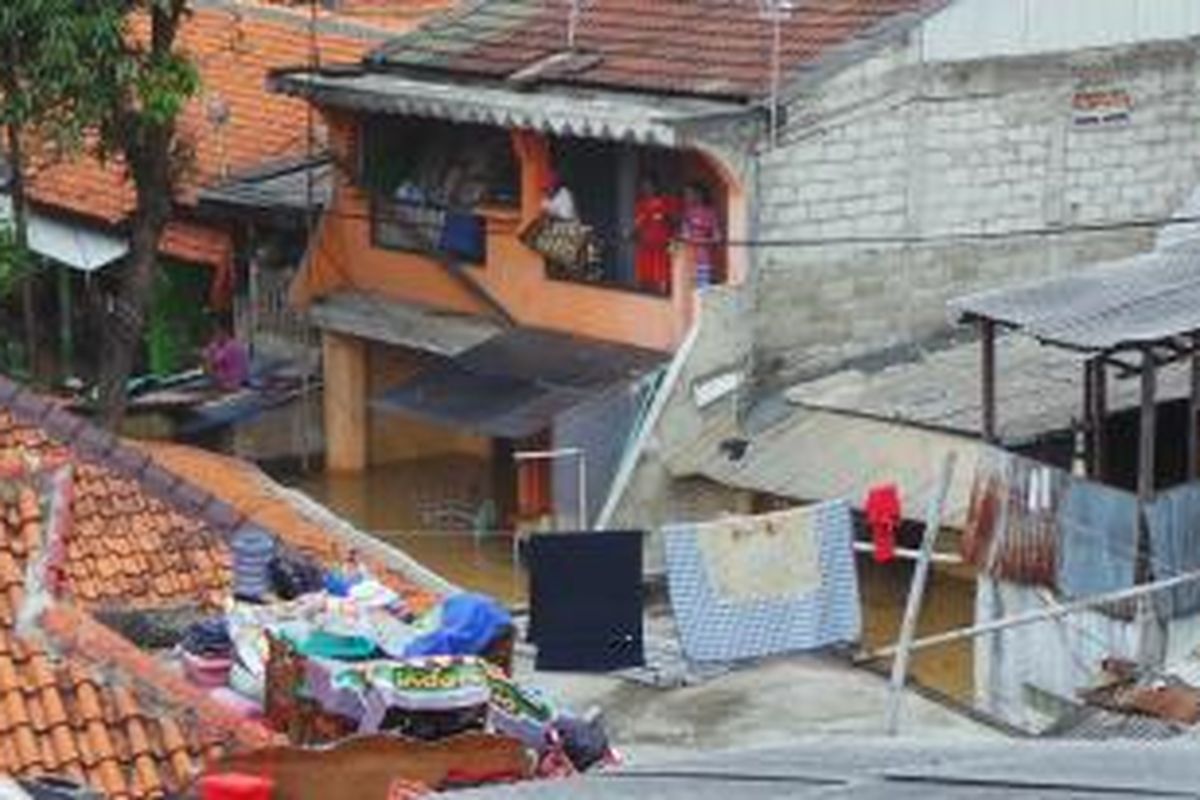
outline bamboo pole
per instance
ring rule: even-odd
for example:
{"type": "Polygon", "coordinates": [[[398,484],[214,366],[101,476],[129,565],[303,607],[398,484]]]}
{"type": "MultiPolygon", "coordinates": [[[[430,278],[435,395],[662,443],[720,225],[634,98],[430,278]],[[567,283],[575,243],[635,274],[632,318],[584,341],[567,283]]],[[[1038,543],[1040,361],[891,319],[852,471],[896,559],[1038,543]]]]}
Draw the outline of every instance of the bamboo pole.
{"type": "MultiPolygon", "coordinates": [[[[955,642],[1024,625],[1057,618],[1096,607],[1131,600],[1200,580],[1200,569],[1169,578],[1137,585],[1129,588],[1076,600],[1053,607],[1014,615],[968,627],[940,633],[912,641],[908,646],[910,652],[955,642]]],[[[899,644],[860,654],[855,661],[871,661],[889,657],[897,653],[899,644]]]]}
{"type": "Polygon", "coordinates": [[[911,649],[922,604],[935,542],[940,531],[942,511],[953,471],[956,455],[952,450],[944,456],[939,474],[935,492],[930,495],[921,548],[902,621],[897,654],[892,666],[889,695],[885,721],[885,729],[889,735],[896,735],[899,728],[899,720],[911,649]]]}

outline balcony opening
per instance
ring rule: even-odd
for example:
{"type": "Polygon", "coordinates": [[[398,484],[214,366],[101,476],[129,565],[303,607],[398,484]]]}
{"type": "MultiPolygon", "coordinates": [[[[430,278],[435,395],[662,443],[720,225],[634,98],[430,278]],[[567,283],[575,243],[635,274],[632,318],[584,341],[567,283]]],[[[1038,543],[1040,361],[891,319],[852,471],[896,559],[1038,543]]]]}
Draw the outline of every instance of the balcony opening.
{"type": "Polygon", "coordinates": [[[486,260],[486,225],[479,208],[487,205],[515,207],[519,205],[519,167],[508,131],[494,127],[403,117],[374,117],[363,123],[361,143],[360,185],[371,194],[372,239],[375,247],[421,253],[481,266],[486,260]]]}
{"type": "MultiPolygon", "coordinates": [[[[698,285],[721,283],[726,280],[727,264],[724,243],[728,201],[722,179],[701,155],[685,151],[574,138],[556,138],[550,142],[552,176],[545,186],[544,219],[571,215],[577,226],[574,235],[583,241],[547,241],[544,249],[532,243],[547,259],[547,274],[550,279],[594,284],[663,296],[672,294],[672,261],[684,258],[698,285]],[[570,201],[560,202],[564,191],[570,201]]],[[[571,233],[567,225],[559,236],[566,240],[571,233]]]]}

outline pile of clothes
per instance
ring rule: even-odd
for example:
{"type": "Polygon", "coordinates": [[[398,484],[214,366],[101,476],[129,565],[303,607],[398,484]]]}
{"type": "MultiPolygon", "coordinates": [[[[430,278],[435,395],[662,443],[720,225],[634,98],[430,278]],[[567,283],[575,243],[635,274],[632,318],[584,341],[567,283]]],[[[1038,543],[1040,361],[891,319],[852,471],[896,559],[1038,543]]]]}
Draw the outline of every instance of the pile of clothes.
{"type": "Polygon", "coordinates": [[[469,732],[490,733],[519,741],[536,760],[543,775],[582,770],[615,759],[598,715],[578,716],[510,677],[514,626],[509,612],[492,598],[468,592],[449,596],[434,608],[420,613],[367,571],[354,564],[327,572],[297,557],[278,553],[258,535],[234,549],[236,597],[223,614],[191,623],[176,649],[186,677],[234,712],[288,734],[294,745],[325,745],[351,736],[392,735],[430,742],[469,732]]]}

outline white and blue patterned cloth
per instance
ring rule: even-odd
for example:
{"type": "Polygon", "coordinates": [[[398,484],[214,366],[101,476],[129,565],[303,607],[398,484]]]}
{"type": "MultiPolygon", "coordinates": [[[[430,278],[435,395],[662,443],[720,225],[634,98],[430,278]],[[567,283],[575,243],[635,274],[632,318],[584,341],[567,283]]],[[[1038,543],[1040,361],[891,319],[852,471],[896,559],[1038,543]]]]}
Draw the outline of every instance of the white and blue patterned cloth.
{"type": "Polygon", "coordinates": [[[812,546],[819,549],[820,585],[796,596],[742,600],[722,596],[710,571],[699,539],[716,526],[736,524],[734,519],[711,523],[674,525],[664,529],[670,597],[686,656],[704,662],[733,661],[795,651],[808,651],[859,640],[861,633],[861,608],[853,546],[853,526],[849,505],[844,501],[836,501],[787,512],[793,514],[811,515],[812,546]]]}

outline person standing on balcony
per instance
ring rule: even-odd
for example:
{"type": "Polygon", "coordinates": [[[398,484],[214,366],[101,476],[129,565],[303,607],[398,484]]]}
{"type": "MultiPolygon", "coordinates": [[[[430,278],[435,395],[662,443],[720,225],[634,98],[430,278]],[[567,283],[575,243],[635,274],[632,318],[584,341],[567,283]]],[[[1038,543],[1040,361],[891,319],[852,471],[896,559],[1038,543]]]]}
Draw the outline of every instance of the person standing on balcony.
{"type": "Polygon", "coordinates": [[[711,193],[707,186],[697,181],[688,184],[684,191],[681,237],[688,247],[695,273],[696,288],[703,289],[713,284],[714,280],[716,247],[721,238],[720,220],[711,198],[711,193]]]}
{"type": "Polygon", "coordinates": [[[573,221],[578,219],[575,201],[570,190],[556,172],[550,171],[545,177],[543,185],[542,213],[555,220],[573,221]]]}
{"type": "Polygon", "coordinates": [[[648,174],[642,181],[634,211],[635,245],[635,272],[638,288],[663,295],[670,294],[671,272],[670,247],[678,215],[678,203],[675,198],[662,192],[657,177],[648,174]]]}

